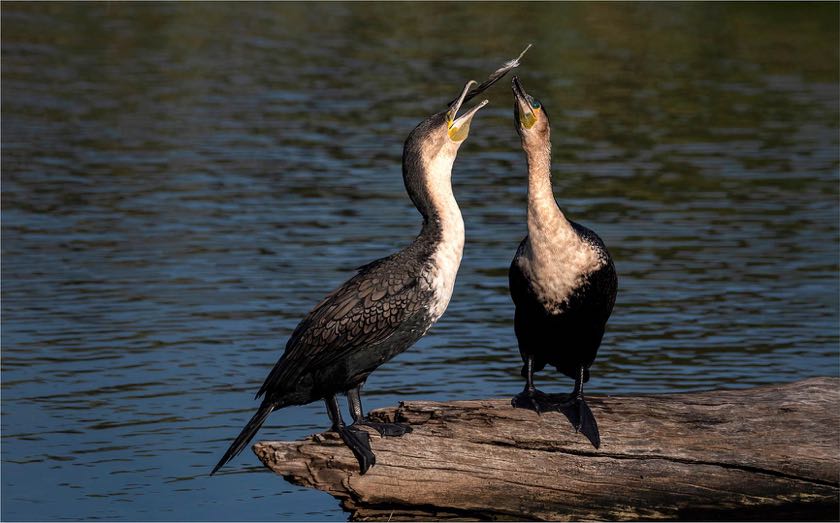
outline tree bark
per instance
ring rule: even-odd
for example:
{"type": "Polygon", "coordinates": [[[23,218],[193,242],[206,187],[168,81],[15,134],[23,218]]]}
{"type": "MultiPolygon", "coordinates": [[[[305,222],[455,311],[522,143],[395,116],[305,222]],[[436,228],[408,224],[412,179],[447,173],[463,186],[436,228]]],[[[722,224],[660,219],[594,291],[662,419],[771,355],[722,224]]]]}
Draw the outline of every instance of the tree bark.
{"type": "Polygon", "coordinates": [[[544,413],[512,408],[508,399],[442,402],[412,401],[372,412],[372,418],[410,423],[414,431],[400,438],[382,438],[372,432],[371,443],[378,462],[363,477],[352,454],[335,433],[322,433],[297,442],[259,442],[253,450],[264,464],[293,483],[323,490],[338,498],[353,520],[467,519],[546,520],[590,520],[807,519],[840,520],[840,378],[815,378],[784,385],[686,394],[590,397],[586,398],[600,426],[601,448],[596,450],[559,412],[544,413]]]}

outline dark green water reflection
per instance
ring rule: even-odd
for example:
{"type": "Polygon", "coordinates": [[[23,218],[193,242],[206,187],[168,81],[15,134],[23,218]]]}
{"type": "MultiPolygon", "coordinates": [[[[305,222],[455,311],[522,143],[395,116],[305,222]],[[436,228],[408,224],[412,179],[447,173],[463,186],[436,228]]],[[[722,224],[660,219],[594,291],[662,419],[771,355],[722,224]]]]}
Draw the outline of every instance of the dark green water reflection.
{"type": "MultiPolygon", "coordinates": [[[[213,520],[344,519],[332,497],[296,488],[265,472],[247,452],[216,478],[205,476],[255,406],[250,399],[301,316],[356,267],[405,245],[419,229],[419,217],[403,191],[399,162],[403,140],[417,122],[444,106],[468,78],[480,79],[532,42],[519,74],[552,114],[556,195],[569,216],[597,230],[613,252],[620,277],[620,294],[590,386],[592,393],[680,391],[743,386],[838,374],[838,4],[601,4],[300,4],[100,3],[24,4],[2,4],[2,519],[213,520]]],[[[451,307],[426,339],[375,374],[367,386],[373,408],[409,398],[454,399],[510,395],[521,387],[505,270],[525,229],[525,166],[511,117],[512,100],[505,81],[493,89],[455,166],[454,183],[468,229],[466,251],[451,307]]],[[[292,439],[327,427],[321,404],[275,413],[260,437],[292,439]]],[[[571,384],[549,374],[539,377],[545,389],[563,390],[571,384]]]]}

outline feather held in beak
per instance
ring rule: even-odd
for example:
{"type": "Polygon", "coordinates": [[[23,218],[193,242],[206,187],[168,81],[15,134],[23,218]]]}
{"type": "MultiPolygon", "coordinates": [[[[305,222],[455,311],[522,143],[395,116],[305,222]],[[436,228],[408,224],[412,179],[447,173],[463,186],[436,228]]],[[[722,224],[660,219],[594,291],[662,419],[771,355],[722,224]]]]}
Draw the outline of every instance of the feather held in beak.
{"type": "MultiPolygon", "coordinates": [[[[528,46],[522,51],[518,57],[505,63],[500,68],[495,71],[482,83],[467,93],[462,102],[464,103],[483,92],[507,74],[511,70],[519,66],[520,65],[520,61],[524,55],[532,46],[532,44],[528,44],[528,46]]],[[[459,98],[455,98],[446,105],[450,106],[456,102],[459,98]]]]}

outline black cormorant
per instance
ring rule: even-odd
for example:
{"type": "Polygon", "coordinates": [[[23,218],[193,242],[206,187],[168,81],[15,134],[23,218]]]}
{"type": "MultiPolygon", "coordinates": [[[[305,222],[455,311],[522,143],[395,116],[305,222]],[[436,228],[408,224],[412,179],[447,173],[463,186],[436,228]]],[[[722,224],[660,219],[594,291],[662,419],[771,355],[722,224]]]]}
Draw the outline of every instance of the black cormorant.
{"type": "Polygon", "coordinates": [[[518,79],[513,77],[515,125],[527,157],[528,181],[527,235],[520,244],[509,270],[509,288],[515,307],[514,327],[523,361],[522,375],[526,381],[525,390],[512,399],[513,406],[537,411],[559,410],[568,417],[576,429],[584,433],[596,448],[601,444],[597,424],[583,397],[583,384],[589,380],[589,369],[595,358],[614,304],[617,290],[617,277],[612,259],[603,242],[593,231],[567,219],[556,203],[552,190],[550,169],[551,163],[550,125],[548,115],[540,102],[526,93],[518,79]],[[534,387],[533,374],[548,364],[576,381],[572,395],[545,394],[534,387]]]}
{"type": "Polygon", "coordinates": [[[487,82],[470,91],[477,82],[469,81],[449,108],[422,121],[408,136],[403,151],[403,176],[406,189],[412,201],[423,217],[422,231],[408,247],[392,255],[360,267],[357,274],[330,294],[303,319],[289,338],[284,353],[271,371],[256,396],[265,396],[259,408],[213,470],[212,474],[240,452],[249,442],[272,411],[291,405],[302,405],[324,398],[332,426],[358,459],[363,475],[375,462],[367,432],[358,425],[366,425],[387,436],[399,436],[411,430],[407,425],[370,422],[364,415],[359,392],[370,373],[420,339],[445,311],[450,300],[464,245],[464,223],[451,186],[451,170],[459,148],[468,135],[471,119],[488,101],[483,101],[462,115],[457,114],[465,102],[485,89],[519,63],[515,59],[495,72],[487,82]],[[336,397],[343,393],[347,395],[354,424],[345,427],[336,397]]]}

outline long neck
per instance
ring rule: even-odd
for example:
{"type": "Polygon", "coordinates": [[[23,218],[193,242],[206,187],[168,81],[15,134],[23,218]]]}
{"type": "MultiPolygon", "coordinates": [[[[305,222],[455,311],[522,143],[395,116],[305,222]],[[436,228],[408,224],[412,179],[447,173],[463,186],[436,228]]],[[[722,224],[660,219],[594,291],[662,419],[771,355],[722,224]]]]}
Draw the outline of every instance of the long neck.
{"type": "Polygon", "coordinates": [[[424,271],[424,278],[429,284],[434,296],[429,306],[430,317],[434,322],[443,314],[447,307],[453,291],[456,277],[462,258],[464,243],[464,225],[461,213],[453,194],[451,184],[451,171],[457,148],[453,147],[449,150],[435,155],[427,161],[423,162],[418,194],[411,197],[424,217],[423,229],[413,244],[426,258],[429,263],[424,271]]]}
{"type": "Polygon", "coordinates": [[[452,190],[451,179],[451,172],[454,161],[454,156],[450,157],[442,155],[422,165],[423,170],[421,186],[423,195],[419,200],[418,209],[424,217],[423,227],[418,239],[431,240],[435,243],[443,243],[450,244],[458,250],[463,247],[464,239],[464,224],[460,210],[452,190]]]}
{"type": "Polygon", "coordinates": [[[464,238],[464,225],[460,210],[452,192],[451,179],[451,172],[455,157],[455,150],[450,154],[438,154],[429,159],[423,158],[423,154],[409,154],[404,157],[403,171],[406,188],[415,206],[423,217],[423,227],[415,243],[430,245],[436,245],[441,242],[445,242],[462,247],[464,238]]]}
{"type": "Polygon", "coordinates": [[[527,224],[530,237],[552,235],[572,232],[571,225],[558,207],[554,198],[551,183],[551,144],[547,138],[543,143],[525,148],[528,167],[528,203],[527,224]]]}

